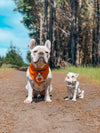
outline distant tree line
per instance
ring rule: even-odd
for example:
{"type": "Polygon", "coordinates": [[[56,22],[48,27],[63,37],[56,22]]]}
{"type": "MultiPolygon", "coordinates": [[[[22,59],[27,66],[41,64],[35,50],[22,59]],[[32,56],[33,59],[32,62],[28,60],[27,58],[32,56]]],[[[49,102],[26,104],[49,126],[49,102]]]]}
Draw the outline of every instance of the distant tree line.
{"type": "MultiPolygon", "coordinates": [[[[23,14],[23,20],[21,21],[30,31],[29,36],[36,39],[38,44],[44,44],[44,42],[48,39],[50,39],[52,45],[51,50],[51,56],[50,61],[51,67],[62,67],[67,65],[67,62],[77,66],[86,65],[99,66],[100,64],[100,1],[98,0],[14,0],[15,4],[16,2],[17,8],[13,11],[18,11],[23,14]]],[[[27,57],[29,58],[29,52],[27,57]]]]}
{"type": "Polygon", "coordinates": [[[25,64],[21,56],[20,51],[14,46],[12,44],[8,50],[8,52],[7,52],[5,57],[1,57],[0,55],[0,60],[2,66],[3,62],[4,64],[8,64],[15,65],[19,67],[26,65],[25,64]]]}

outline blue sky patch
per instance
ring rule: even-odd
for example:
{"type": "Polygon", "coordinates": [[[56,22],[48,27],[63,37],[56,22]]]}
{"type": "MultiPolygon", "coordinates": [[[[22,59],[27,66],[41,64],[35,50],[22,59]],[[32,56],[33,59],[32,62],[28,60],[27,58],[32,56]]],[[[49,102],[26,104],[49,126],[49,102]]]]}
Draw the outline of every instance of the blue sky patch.
{"type": "Polygon", "coordinates": [[[10,23],[7,24],[7,20],[10,19],[5,16],[1,15],[0,16],[0,28],[6,28],[4,27],[12,29],[14,28],[8,24],[10,23]]]}
{"type": "Polygon", "coordinates": [[[28,46],[30,39],[28,35],[29,32],[22,23],[19,22],[21,21],[23,17],[20,13],[16,12],[13,11],[14,8],[16,8],[16,6],[13,0],[0,0],[0,56],[5,56],[7,51],[8,51],[9,46],[10,48],[11,43],[11,41],[13,45],[20,49],[21,53],[22,53],[22,57],[25,62],[27,62],[26,57],[28,49],[29,50],[28,46]]]}

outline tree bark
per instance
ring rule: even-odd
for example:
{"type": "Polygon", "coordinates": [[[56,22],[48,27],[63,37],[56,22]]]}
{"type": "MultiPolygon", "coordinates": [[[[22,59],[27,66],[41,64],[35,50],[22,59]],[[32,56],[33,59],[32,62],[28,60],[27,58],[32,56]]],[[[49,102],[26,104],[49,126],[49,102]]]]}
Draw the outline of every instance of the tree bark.
{"type": "Polygon", "coordinates": [[[100,1],[98,0],[97,1],[97,44],[98,48],[97,53],[98,54],[97,65],[100,65],[100,14],[99,9],[100,11],[100,1]]]}
{"type": "Polygon", "coordinates": [[[52,69],[52,58],[53,52],[52,49],[53,51],[52,47],[53,49],[52,44],[52,39],[53,35],[52,37],[53,33],[53,0],[50,0],[50,12],[49,25],[49,39],[51,42],[51,52],[50,65],[52,69]]]}
{"type": "Polygon", "coordinates": [[[56,2],[54,0],[54,7],[53,14],[54,12],[53,19],[54,23],[53,24],[53,39],[54,47],[54,51],[56,51],[56,2]]]}
{"type": "Polygon", "coordinates": [[[40,45],[42,45],[42,39],[43,31],[42,33],[43,29],[43,22],[42,17],[42,13],[39,14],[40,18],[40,45]]]}
{"type": "Polygon", "coordinates": [[[71,8],[72,12],[71,13],[71,24],[70,37],[70,45],[69,58],[71,58],[71,62],[74,66],[75,62],[75,12],[76,14],[75,5],[75,0],[72,0],[71,4],[71,8]]]}
{"type": "Polygon", "coordinates": [[[76,18],[76,34],[77,32],[76,39],[76,60],[75,65],[78,66],[80,65],[80,50],[79,52],[80,48],[80,41],[81,27],[81,9],[82,1],[81,0],[77,0],[77,4],[76,7],[77,5],[76,18]]]}
{"type": "Polygon", "coordinates": [[[45,17],[44,18],[44,34],[43,32],[44,36],[44,42],[47,40],[48,36],[48,16],[47,18],[48,14],[48,0],[45,0],[44,7],[45,8],[44,13],[45,17]]]}

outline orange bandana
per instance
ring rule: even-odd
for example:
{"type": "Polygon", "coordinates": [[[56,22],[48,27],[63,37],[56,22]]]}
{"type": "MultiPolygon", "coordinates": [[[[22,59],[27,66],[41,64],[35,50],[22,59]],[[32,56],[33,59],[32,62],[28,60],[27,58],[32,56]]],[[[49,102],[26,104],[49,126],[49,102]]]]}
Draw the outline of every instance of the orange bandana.
{"type": "Polygon", "coordinates": [[[47,77],[49,72],[49,65],[47,64],[42,68],[35,68],[33,64],[31,63],[30,62],[29,68],[29,72],[31,77],[37,84],[39,86],[42,84],[47,77]]]}

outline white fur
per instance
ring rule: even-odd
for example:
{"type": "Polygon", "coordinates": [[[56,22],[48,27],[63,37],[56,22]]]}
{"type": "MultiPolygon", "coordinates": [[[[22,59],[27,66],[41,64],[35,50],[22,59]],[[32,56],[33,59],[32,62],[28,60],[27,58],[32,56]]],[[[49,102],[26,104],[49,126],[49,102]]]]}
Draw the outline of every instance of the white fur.
{"type": "Polygon", "coordinates": [[[68,98],[64,99],[67,100],[71,99],[71,93],[72,95],[72,100],[75,101],[76,101],[76,97],[78,96],[80,98],[84,98],[84,90],[81,91],[79,87],[79,81],[78,83],[77,78],[79,74],[74,74],[76,73],[69,72],[66,77],[65,80],[67,82],[67,86],[68,98]]]}
{"type": "MultiPolygon", "coordinates": [[[[50,56],[50,52],[51,44],[49,40],[46,41],[44,46],[36,46],[35,40],[33,38],[30,42],[29,48],[31,53],[31,61],[33,65],[37,68],[41,68],[47,63],[48,63],[49,58],[50,56]]],[[[40,92],[44,90],[45,90],[45,96],[44,100],[48,102],[51,102],[50,95],[51,90],[52,92],[52,87],[51,82],[52,76],[50,68],[49,69],[49,73],[47,77],[47,78],[44,83],[39,86],[34,82],[30,75],[29,70],[30,69],[28,69],[26,74],[28,82],[27,83],[26,88],[28,92],[28,96],[24,102],[25,103],[31,103],[32,101],[33,91],[35,90],[40,92]]],[[[37,80],[38,80],[38,76],[42,76],[40,75],[37,76],[37,80]]]]}

